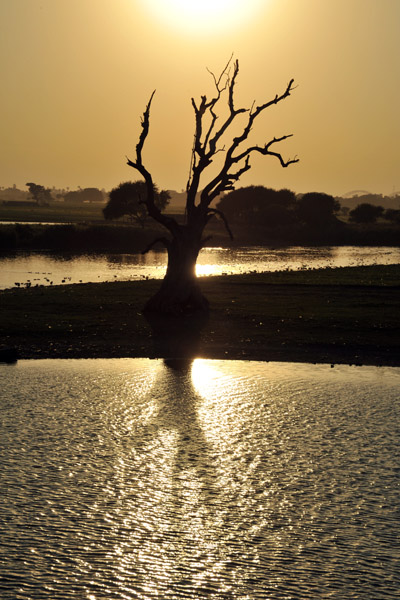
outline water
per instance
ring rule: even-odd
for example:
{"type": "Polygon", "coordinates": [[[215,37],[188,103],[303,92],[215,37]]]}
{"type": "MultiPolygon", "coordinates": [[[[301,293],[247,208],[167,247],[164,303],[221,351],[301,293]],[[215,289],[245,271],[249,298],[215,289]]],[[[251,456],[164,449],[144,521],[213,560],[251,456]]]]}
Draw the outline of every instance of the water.
{"type": "MultiPolygon", "coordinates": [[[[148,254],[86,255],[77,256],[41,254],[19,254],[14,257],[4,256],[0,257],[0,290],[17,286],[51,285],[85,282],[93,282],[123,280],[135,280],[145,278],[162,278],[165,273],[167,255],[163,252],[149,252],[148,254]]],[[[340,266],[354,266],[376,264],[400,264],[400,247],[345,247],[295,247],[272,249],[261,247],[249,247],[233,249],[219,248],[204,248],[200,254],[197,267],[198,276],[253,272],[274,271],[288,269],[318,268],[340,266]]]]}
{"type": "Polygon", "coordinates": [[[168,599],[292,600],[319,599],[391,599],[400,597],[400,398],[400,369],[251,362],[196,360],[188,371],[171,370],[163,362],[144,359],[23,361],[14,366],[0,365],[0,444],[2,456],[0,508],[0,595],[3,600],[82,599],[95,600],[168,599]]]}
{"type": "Polygon", "coordinates": [[[68,225],[75,225],[73,224],[75,223],[66,221],[60,222],[61,221],[56,222],[42,221],[0,221],[0,225],[27,225],[31,226],[34,225],[47,226],[68,225]]]}

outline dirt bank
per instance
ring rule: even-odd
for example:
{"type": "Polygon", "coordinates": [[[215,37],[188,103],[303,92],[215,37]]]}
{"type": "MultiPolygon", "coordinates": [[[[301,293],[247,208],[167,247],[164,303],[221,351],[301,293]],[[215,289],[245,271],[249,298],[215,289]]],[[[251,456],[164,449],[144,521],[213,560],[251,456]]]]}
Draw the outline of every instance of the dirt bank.
{"type": "Polygon", "coordinates": [[[140,311],[145,301],[160,284],[156,281],[103,283],[7,290],[0,293],[0,346],[16,349],[20,358],[167,357],[187,354],[207,358],[362,364],[400,366],[400,265],[374,267],[361,267],[204,278],[201,285],[210,302],[210,314],[202,319],[170,320],[166,323],[149,322],[140,311]]]}

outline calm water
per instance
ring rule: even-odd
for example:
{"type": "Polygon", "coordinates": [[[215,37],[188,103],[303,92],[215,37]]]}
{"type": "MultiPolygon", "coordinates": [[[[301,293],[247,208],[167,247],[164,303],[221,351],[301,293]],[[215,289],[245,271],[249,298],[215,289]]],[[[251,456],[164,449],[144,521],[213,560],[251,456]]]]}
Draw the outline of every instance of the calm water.
{"type": "MultiPolygon", "coordinates": [[[[165,252],[150,252],[145,255],[133,254],[68,256],[68,255],[55,256],[48,254],[21,254],[14,257],[0,257],[0,290],[21,285],[46,285],[55,284],[123,280],[131,280],[145,278],[163,278],[165,271],[167,258],[165,252]]],[[[352,266],[376,264],[400,264],[400,247],[346,247],[295,247],[276,249],[270,249],[262,247],[248,247],[235,249],[217,248],[204,248],[200,254],[197,267],[198,276],[230,273],[260,272],[293,269],[317,268],[335,266],[352,266]]]]}
{"type": "Polygon", "coordinates": [[[202,599],[206,598],[238,600],[387,599],[400,598],[400,369],[227,361],[196,360],[188,372],[173,371],[162,362],[142,359],[23,361],[14,366],[0,365],[0,444],[2,456],[0,507],[0,597],[5,600],[61,600],[202,599]]]}

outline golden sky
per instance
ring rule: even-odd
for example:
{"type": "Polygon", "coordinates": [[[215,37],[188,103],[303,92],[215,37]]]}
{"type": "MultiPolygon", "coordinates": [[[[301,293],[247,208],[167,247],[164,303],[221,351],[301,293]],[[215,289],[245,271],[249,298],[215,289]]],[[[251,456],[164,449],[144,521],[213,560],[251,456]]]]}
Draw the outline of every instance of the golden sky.
{"type": "Polygon", "coordinates": [[[400,189],[400,0],[0,0],[0,186],[23,185],[28,181],[59,187],[96,186],[108,189],[139,176],[125,164],[125,154],[132,157],[140,130],[140,119],[152,90],[157,89],[152,108],[150,133],[144,149],[144,161],[160,188],[181,190],[186,186],[194,126],[191,98],[213,93],[212,79],[206,68],[219,74],[233,52],[241,65],[236,90],[236,106],[246,107],[263,102],[283,91],[293,76],[297,88],[287,100],[263,114],[256,123],[252,140],[260,145],[274,137],[293,132],[294,136],[281,145],[284,158],[300,157],[300,162],[284,170],[272,157],[253,156],[253,169],[242,178],[240,185],[260,184],[276,188],[288,187],[297,192],[320,191],[339,195],[355,189],[387,194],[400,189]]]}

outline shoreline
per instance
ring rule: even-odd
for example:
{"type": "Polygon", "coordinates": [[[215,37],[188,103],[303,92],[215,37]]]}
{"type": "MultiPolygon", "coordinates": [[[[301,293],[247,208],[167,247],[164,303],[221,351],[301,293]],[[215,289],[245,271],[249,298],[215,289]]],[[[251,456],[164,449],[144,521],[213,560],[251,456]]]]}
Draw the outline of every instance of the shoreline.
{"type": "Polygon", "coordinates": [[[400,265],[367,267],[347,267],[328,269],[202,278],[201,286],[210,303],[210,313],[205,316],[147,320],[141,311],[146,299],[161,285],[159,280],[66,285],[46,288],[13,289],[0,291],[0,350],[8,348],[17,353],[19,359],[54,358],[197,358],[390,366],[400,366],[400,265]]]}
{"type": "MultiPolygon", "coordinates": [[[[71,252],[77,254],[91,253],[95,254],[112,253],[139,253],[158,237],[164,233],[161,227],[150,223],[145,229],[125,222],[83,221],[53,222],[49,216],[46,223],[28,220],[22,223],[17,220],[0,223],[0,250],[7,253],[18,252],[71,252]]],[[[387,246],[400,247],[399,225],[387,223],[376,223],[368,225],[355,224],[341,222],[340,226],[319,228],[303,224],[277,228],[253,227],[249,229],[239,227],[237,223],[232,223],[233,242],[218,222],[208,224],[207,230],[212,238],[207,245],[231,248],[256,245],[268,247],[313,246],[317,247],[328,246],[353,246],[357,247],[368,246],[382,247],[387,246]]],[[[174,215],[179,221],[183,215],[174,215]]]]}

